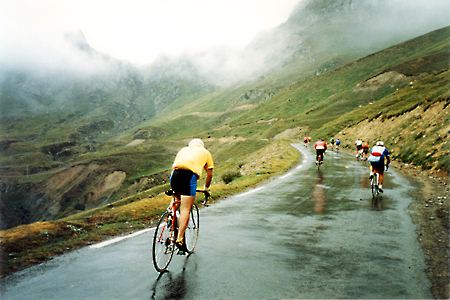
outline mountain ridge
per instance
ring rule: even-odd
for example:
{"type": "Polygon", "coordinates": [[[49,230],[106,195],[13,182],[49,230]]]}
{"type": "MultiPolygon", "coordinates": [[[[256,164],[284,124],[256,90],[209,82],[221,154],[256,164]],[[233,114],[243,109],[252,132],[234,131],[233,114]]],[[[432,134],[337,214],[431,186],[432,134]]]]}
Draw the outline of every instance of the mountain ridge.
{"type": "MultiPolygon", "coordinates": [[[[352,115],[341,124],[333,123],[336,118],[350,109],[356,109],[389,96],[394,90],[387,86],[373,90],[363,88],[370,83],[369,79],[385,72],[383,64],[389,65],[394,55],[369,67],[363,66],[352,75],[344,71],[375,56],[376,53],[361,58],[362,51],[348,51],[348,45],[326,54],[328,47],[305,46],[303,38],[293,38],[291,57],[283,62],[284,56],[270,73],[230,86],[212,86],[190,60],[167,58],[156,63],[154,69],[139,70],[128,64],[112,60],[112,74],[93,74],[81,79],[59,75],[60,84],[47,76],[27,81],[26,73],[3,79],[0,91],[1,106],[10,109],[27,100],[42,102],[38,114],[30,116],[26,109],[22,115],[9,115],[3,108],[1,118],[2,184],[7,186],[2,193],[2,202],[8,215],[17,215],[27,222],[63,216],[126,196],[130,190],[145,190],[164,182],[171,156],[187,137],[195,135],[216,140],[245,137],[246,143],[254,143],[262,147],[276,136],[291,128],[301,128],[305,131],[314,131],[323,135],[335,134],[332,127],[322,127],[327,121],[342,129],[356,117],[352,115]],[[81,180],[53,195],[39,186],[45,186],[56,176],[61,176],[80,166],[94,169],[92,175],[83,175],[81,180]],[[113,176],[114,172],[124,172],[127,177],[114,189],[101,189],[102,184],[113,176]],[[50,206],[67,208],[49,215],[47,204],[37,210],[36,204],[52,198],[50,206]],[[360,84],[357,93],[347,87],[360,84]],[[340,72],[344,74],[342,79],[331,78],[340,72]],[[17,203],[16,198],[24,199],[23,203],[17,203]],[[45,82],[56,83],[50,88],[45,82]],[[67,99],[76,99],[68,105],[67,99]]],[[[397,69],[423,70],[427,65],[431,71],[445,63],[445,48],[449,41],[441,36],[448,35],[448,28],[426,36],[430,40],[421,40],[431,47],[415,55],[428,63],[397,59],[397,69]],[[440,47],[440,53],[434,53],[432,47],[440,47]]],[[[327,16],[330,24],[337,24],[342,17],[340,9],[326,6],[326,2],[305,2],[305,7],[314,11],[312,21],[302,19],[302,8],[285,23],[271,32],[266,42],[286,27],[298,28],[299,33],[305,33],[304,26],[314,26],[327,16]],[[324,15],[321,10],[322,6],[330,10],[324,15]]],[[[94,53],[80,32],[71,37],[78,50],[94,53]]],[[[417,42],[410,42],[400,55],[413,57],[417,42]]],[[[315,34],[329,30],[329,23],[302,37],[313,40],[315,34]]],[[[349,1],[343,1],[345,14],[361,9],[358,3],[348,6],[349,1]]],[[[333,31],[320,37],[332,44],[336,39],[333,31]]],[[[397,88],[406,93],[407,82],[401,79],[397,88]]],[[[406,104],[414,106],[417,101],[411,100],[406,104]]],[[[235,161],[226,167],[235,168],[235,161]]],[[[10,227],[21,223],[8,222],[10,227]]]]}

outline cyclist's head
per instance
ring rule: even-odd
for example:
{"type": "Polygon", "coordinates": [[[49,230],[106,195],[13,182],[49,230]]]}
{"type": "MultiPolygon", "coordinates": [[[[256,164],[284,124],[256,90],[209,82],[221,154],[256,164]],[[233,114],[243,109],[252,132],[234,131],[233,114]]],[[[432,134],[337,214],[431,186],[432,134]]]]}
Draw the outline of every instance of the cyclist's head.
{"type": "Polygon", "coordinates": [[[382,141],[377,141],[376,144],[378,146],[384,146],[384,142],[382,141]]]}
{"type": "Polygon", "coordinates": [[[191,140],[188,145],[191,147],[192,146],[204,147],[204,144],[202,140],[198,138],[195,138],[191,140]]]}

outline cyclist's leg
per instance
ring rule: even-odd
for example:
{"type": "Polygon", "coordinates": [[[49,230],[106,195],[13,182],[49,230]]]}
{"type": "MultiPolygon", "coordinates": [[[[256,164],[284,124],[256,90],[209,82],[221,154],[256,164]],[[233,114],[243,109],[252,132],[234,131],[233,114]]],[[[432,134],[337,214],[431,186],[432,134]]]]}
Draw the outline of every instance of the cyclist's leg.
{"type": "Polygon", "coordinates": [[[383,192],[382,187],[384,175],[384,165],[380,164],[374,164],[374,172],[377,173],[378,173],[378,182],[377,184],[379,188],[380,192],[383,192]]]}
{"type": "Polygon", "coordinates": [[[323,154],[324,150],[320,149],[317,149],[316,152],[316,164],[319,163],[323,162],[323,154]]]}
{"type": "Polygon", "coordinates": [[[384,165],[381,165],[379,171],[378,169],[379,177],[379,182],[378,184],[381,191],[382,191],[383,186],[382,188],[382,186],[384,181],[384,165]]]}
{"type": "Polygon", "coordinates": [[[179,242],[183,243],[184,241],[184,236],[187,226],[189,219],[190,211],[195,199],[195,196],[182,196],[181,198],[180,215],[178,221],[179,228],[178,233],[177,242],[179,242]]]}
{"type": "Polygon", "coordinates": [[[195,200],[197,184],[197,177],[193,173],[188,183],[188,192],[186,195],[182,195],[181,198],[180,213],[178,227],[179,227],[177,241],[177,245],[181,244],[184,245],[184,238],[186,229],[189,221],[190,213],[192,207],[195,200]]]}

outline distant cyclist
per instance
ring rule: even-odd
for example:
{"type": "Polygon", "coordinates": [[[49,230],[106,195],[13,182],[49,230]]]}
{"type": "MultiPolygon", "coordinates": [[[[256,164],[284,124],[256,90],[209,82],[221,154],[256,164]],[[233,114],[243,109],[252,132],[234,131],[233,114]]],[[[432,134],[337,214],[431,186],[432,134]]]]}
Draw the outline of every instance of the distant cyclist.
{"type": "Polygon", "coordinates": [[[314,149],[316,150],[316,165],[320,163],[320,164],[323,163],[324,158],[324,154],[327,148],[327,144],[321,137],[321,139],[317,141],[314,145],[314,149]],[[319,160],[319,157],[321,157],[321,160],[319,160]]]}
{"type": "Polygon", "coordinates": [[[309,140],[307,136],[305,136],[303,140],[304,142],[304,146],[307,147],[308,147],[309,143],[309,140]]]}
{"type": "Polygon", "coordinates": [[[334,147],[336,147],[336,151],[339,151],[339,147],[341,143],[340,139],[338,138],[337,137],[335,144],[336,142],[336,146],[334,147]]]}
{"type": "Polygon", "coordinates": [[[363,144],[362,140],[358,139],[355,141],[356,151],[356,158],[359,159],[360,159],[360,158],[362,154],[362,144],[363,144]]]}
{"type": "Polygon", "coordinates": [[[369,155],[369,148],[370,148],[368,143],[366,142],[365,141],[362,145],[362,158],[363,160],[367,160],[367,159],[369,155]]]}
{"type": "Polygon", "coordinates": [[[334,150],[335,141],[334,137],[331,137],[330,139],[331,149],[334,150]]]}
{"type": "Polygon", "coordinates": [[[382,187],[384,179],[384,169],[388,170],[390,162],[390,158],[388,149],[384,145],[384,141],[378,141],[375,146],[371,149],[369,158],[368,159],[371,165],[370,168],[370,179],[372,179],[375,173],[379,173],[379,180],[378,185],[380,193],[384,193],[382,187]],[[384,163],[386,158],[386,164],[384,163]]]}

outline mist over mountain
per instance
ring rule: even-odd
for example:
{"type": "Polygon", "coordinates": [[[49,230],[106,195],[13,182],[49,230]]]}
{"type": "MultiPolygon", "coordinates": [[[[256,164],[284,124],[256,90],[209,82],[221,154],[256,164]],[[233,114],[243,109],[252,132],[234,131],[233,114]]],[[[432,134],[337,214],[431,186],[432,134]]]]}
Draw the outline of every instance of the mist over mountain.
{"type": "Polygon", "coordinates": [[[72,53],[71,60],[78,59],[82,62],[73,68],[72,62],[67,64],[42,66],[17,64],[5,64],[0,73],[0,105],[2,109],[1,113],[3,117],[58,112],[69,113],[82,113],[86,115],[109,114],[113,111],[120,111],[119,114],[126,113],[133,121],[131,125],[153,116],[155,112],[155,101],[172,101],[178,97],[185,88],[200,90],[206,85],[197,77],[194,69],[173,63],[160,64],[145,70],[123,61],[118,60],[97,51],[91,47],[81,31],[65,33],[64,40],[72,53]]]}
{"type": "MultiPolygon", "coordinates": [[[[277,98],[277,93],[284,88],[311,75],[317,76],[395,44],[448,25],[449,1],[362,0],[358,1],[342,0],[307,0],[300,2],[287,21],[279,26],[261,33],[242,51],[219,48],[200,53],[187,53],[177,56],[163,55],[148,66],[136,66],[99,52],[90,45],[81,31],[68,32],[54,43],[30,53],[20,52],[9,60],[0,59],[0,193],[0,206],[3,215],[1,227],[9,227],[38,220],[56,218],[103,204],[138,190],[162,183],[174,143],[193,134],[206,131],[233,136],[243,134],[237,129],[231,132],[229,118],[237,124],[248,124],[247,119],[256,119],[257,126],[268,126],[261,119],[264,113],[267,120],[272,120],[274,114],[283,115],[285,110],[293,114],[291,98],[302,102],[304,97],[277,98]],[[196,118],[194,123],[182,114],[186,111],[198,117],[205,113],[209,118],[196,118]],[[182,115],[178,119],[163,120],[170,113],[182,115]],[[282,103],[269,103],[273,99],[286,101],[282,103]],[[261,114],[252,115],[259,105],[261,114]],[[270,109],[263,110],[261,103],[266,103],[270,109]],[[115,185],[110,186],[111,178],[115,178],[115,185]],[[152,123],[157,118],[164,121],[152,123]]],[[[385,87],[366,91],[357,97],[361,105],[370,98],[391,91],[385,87]]],[[[439,53],[439,68],[441,73],[444,54],[439,53]]],[[[310,104],[297,106],[312,110],[312,99],[310,104]]],[[[266,130],[275,132],[277,127],[273,126],[266,130]]],[[[269,133],[263,138],[273,138],[269,133]]]]}
{"type": "Polygon", "coordinates": [[[448,25],[450,5],[447,1],[432,1],[380,0],[376,1],[368,0],[353,1],[349,0],[328,1],[324,0],[306,0],[300,2],[287,21],[275,28],[262,32],[244,49],[239,51],[223,48],[217,48],[201,53],[190,53],[178,58],[189,62],[210,82],[215,85],[224,86],[244,81],[250,81],[287,64],[293,63],[305,67],[314,64],[319,65],[336,56],[345,56],[350,57],[361,56],[430,31],[448,25]]]}
{"type": "Polygon", "coordinates": [[[157,59],[151,64],[143,68],[133,66],[129,63],[115,59],[100,53],[91,47],[80,30],[67,33],[59,39],[54,39],[44,47],[38,47],[31,53],[23,53],[19,50],[17,56],[6,60],[0,60],[0,79],[8,76],[4,72],[20,70],[27,73],[61,77],[61,72],[76,76],[121,73],[124,68],[140,73],[146,78],[172,75],[182,77],[183,80],[216,86],[226,86],[237,83],[250,81],[287,64],[296,64],[305,67],[314,64],[319,66],[331,58],[339,56],[361,56],[441,27],[448,25],[450,4],[443,0],[426,1],[386,0],[362,0],[358,1],[346,0],[329,1],[323,0],[304,0],[299,3],[286,22],[275,28],[262,32],[243,50],[235,50],[224,48],[216,48],[199,53],[186,53],[180,56],[164,55],[157,59]]]}
{"type": "Polygon", "coordinates": [[[338,0],[334,1],[320,0],[309,0],[300,2],[287,21],[276,28],[260,34],[247,48],[250,54],[258,49],[260,54],[261,63],[256,65],[261,71],[275,70],[279,67],[288,64],[296,64],[305,68],[312,65],[319,66],[329,60],[338,57],[354,58],[363,56],[375,51],[406,40],[416,36],[448,25],[450,4],[445,1],[427,1],[381,0],[377,1],[365,0],[354,1],[350,0],[338,0]]]}

